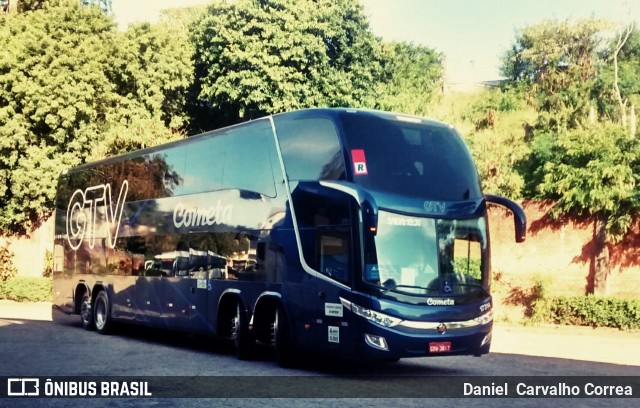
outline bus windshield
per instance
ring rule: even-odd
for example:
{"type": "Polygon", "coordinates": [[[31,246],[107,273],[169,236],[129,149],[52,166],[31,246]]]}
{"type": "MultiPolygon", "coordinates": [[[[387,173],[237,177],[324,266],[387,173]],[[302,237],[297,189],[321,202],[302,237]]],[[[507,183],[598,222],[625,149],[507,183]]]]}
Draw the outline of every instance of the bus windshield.
{"type": "Polygon", "coordinates": [[[353,181],[369,190],[415,197],[421,197],[431,200],[458,201],[483,198],[476,169],[467,148],[459,135],[451,128],[443,124],[418,118],[389,115],[385,117],[372,115],[360,115],[344,113],[341,120],[344,134],[350,152],[353,168],[353,181]]]}
{"type": "Polygon", "coordinates": [[[470,297],[470,299],[487,294],[489,287],[486,221],[483,217],[461,220],[437,219],[402,215],[380,210],[378,228],[373,251],[367,258],[364,274],[365,281],[387,291],[417,296],[425,296],[470,297]]]}

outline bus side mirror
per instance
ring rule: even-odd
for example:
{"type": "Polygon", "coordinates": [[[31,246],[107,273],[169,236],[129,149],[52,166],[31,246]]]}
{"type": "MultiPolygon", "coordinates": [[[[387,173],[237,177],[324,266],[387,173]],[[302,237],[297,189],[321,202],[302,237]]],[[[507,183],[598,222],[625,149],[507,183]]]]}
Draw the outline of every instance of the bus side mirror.
{"type": "Polygon", "coordinates": [[[521,206],[515,202],[511,200],[501,196],[486,194],[485,198],[488,203],[499,205],[506,208],[512,212],[514,216],[515,240],[518,244],[524,242],[526,238],[526,231],[527,227],[526,216],[521,206]]]}
{"type": "Polygon", "coordinates": [[[363,221],[363,227],[366,232],[374,236],[377,234],[378,224],[378,213],[377,206],[373,200],[364,199],[360,204],[362,213],[363,221]]]}

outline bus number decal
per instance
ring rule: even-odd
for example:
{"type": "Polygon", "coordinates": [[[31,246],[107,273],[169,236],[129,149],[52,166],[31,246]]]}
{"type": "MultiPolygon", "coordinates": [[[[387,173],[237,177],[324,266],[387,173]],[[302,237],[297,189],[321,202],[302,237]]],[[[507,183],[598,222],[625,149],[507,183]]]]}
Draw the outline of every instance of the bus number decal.
{"type": "Polygon", "coordinates": [[[354,167],[354,171],[355,175],[368,175],[366,160],[365,153],[363,149],[352,149],[351,151],[354,167]]]}
{"type": "Polygon", "coordinates": [[[340,343],[340,338],[339,327],[335,326],[328,326],[328,341],[331,343],[340,343]]]}
{"type": "Polygon", "coordinates": [[[115,248],[125,201],[128,190],[128,181],[124,180],[120,188],[117,201],[114,209],[111,188],[111,184],[103,184],[89,187],[84,190],[79,189],[74,192],[69,201],[67,212],[66,225],[67,240],[72,250],[76,251],[81,245],[86,234],[89,241],[89,247],[93,249],[96,235],[96,228],[98,212],[98,206],[105,206],[105,210],[108,244],[111,248],[115,248]]]}

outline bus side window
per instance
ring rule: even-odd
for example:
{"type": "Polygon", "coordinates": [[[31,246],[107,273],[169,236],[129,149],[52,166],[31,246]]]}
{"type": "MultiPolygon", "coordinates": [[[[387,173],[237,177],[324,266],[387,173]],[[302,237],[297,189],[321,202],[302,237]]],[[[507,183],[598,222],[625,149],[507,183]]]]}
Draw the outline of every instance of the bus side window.
{"type": "Polygon", "coordinates": [[[287,118],[283,119],[276,117],[275,121],[281,150],[287,174],[289,181],[300,180],[336,180],[345,178],[345,167],[338,135],[334,124],[329,118],[313,117],[293,119],[287,118]]]}
{"type": "Polygon", "coordinates": [[[349,282],[349,274],[351,259],[351,207],[348,200],[322,196],[299,190],[295,190],[292,195],[304,258],[307,264],[315,270],[342,282],[349,282]]]}
{"type": "Polygon", "coordinates": [[[333,278],[339,281],[345,282],[348,280],[349,256],[348,235],[341,236],[336,234],[320,234],[317,241],[319,245],[318,252],[318,260],[320,272],[333,278]]]}

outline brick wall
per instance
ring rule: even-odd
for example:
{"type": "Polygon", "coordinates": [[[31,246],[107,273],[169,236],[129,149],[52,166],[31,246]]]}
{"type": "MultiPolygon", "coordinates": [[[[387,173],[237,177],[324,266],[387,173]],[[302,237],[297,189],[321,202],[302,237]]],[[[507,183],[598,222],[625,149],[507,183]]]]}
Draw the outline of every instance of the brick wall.
{"type": "MultiPolygon", "coordinates": [[[[527,216],[528,228],[526,241],[521,244],[515,244],[514,237],[513,216],[498,207],[490,207],[490,220],[492,255],[492,266],[494,273],[511,284],[522,287],[531,287],[536,279],[544,280],[553,295],[580,295],[585,293],[588,286],[593,248],[592,242],[594,226],[591,222],[580,223],[572,222],[559,224],[551,221],[546,216],[551,204],[543,202],[526,202],[523,207],[527,216]]],[[[608,295],[630,297],[638,297],[640,293],[640,233],[636,232],[623,243],[611,247],[611,273],[608,283],[608,295]]]]}

